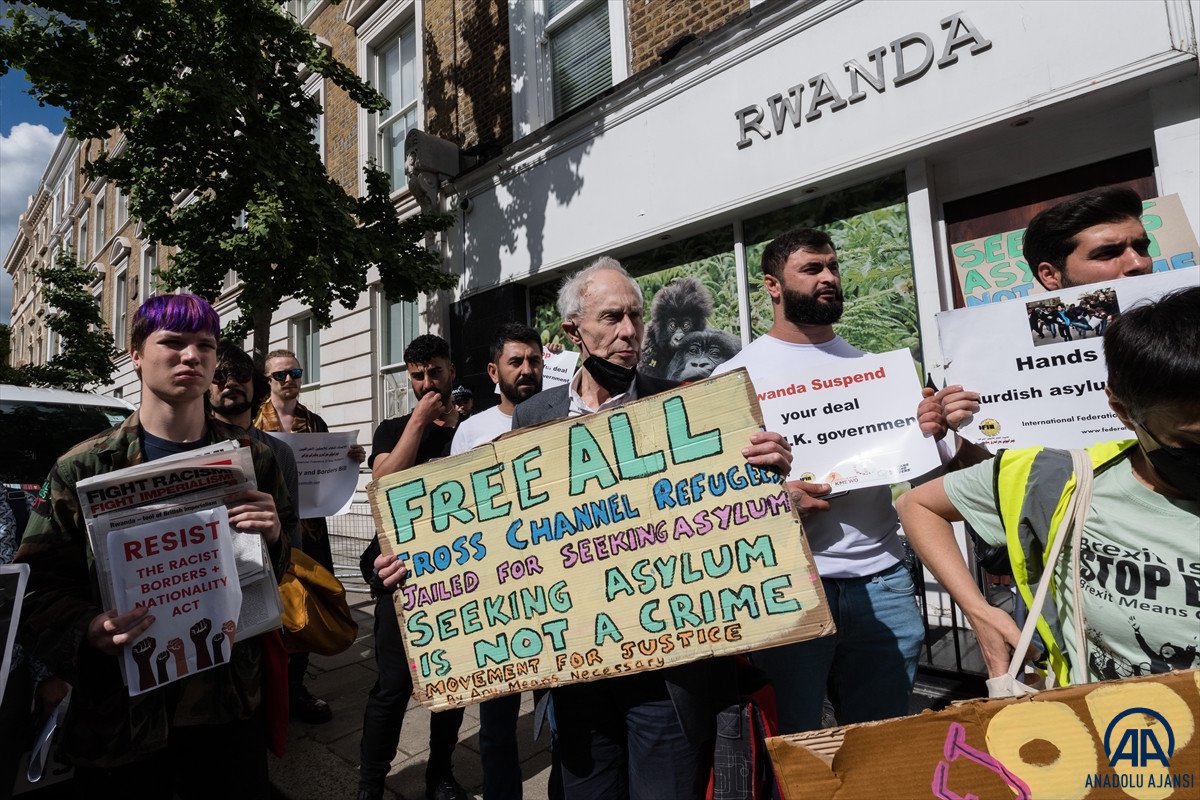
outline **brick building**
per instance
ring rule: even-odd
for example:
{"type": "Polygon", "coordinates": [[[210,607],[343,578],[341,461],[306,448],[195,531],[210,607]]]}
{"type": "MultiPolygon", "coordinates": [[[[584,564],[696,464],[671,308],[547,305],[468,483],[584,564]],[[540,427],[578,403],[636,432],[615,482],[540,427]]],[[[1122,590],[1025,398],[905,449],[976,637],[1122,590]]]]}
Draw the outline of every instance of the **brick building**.
{"type": "MultiPolygon", "coordinates": [[[[325,107],[316,133],[330,174],[351,192],[361,189],[361,166],[372,157],[392,176],[397,214],[419,208],[404,178],[404,134],[416,127],[460,147],[460,167],[443,175],[438,202],[458,220],[440,241],[447,268],[461,276],[459,289],[412,303],[391,303],[376,284],[320,331],[299,301],[286,300],[271,325],[271,346],[296,349],[307,372],[303,402],[320,410],[335,429],[356,430],[364,443],[382,419],[406,411],[408,385],[399,353],[416,333],[434,331],[450,338],[461,381],[489,391],[484,365],[487,338],[497,322],[529,320],[549,339],[558,334],[552,297],[560,275],[605,252],[621,259],[642,282],[648,300],[674,277],[700,276],[715,308],[707,323],[745,344],[764,330],[769,314],[756,261],[766,241],[796,223],[825,225],[861,239],[851,256],[863,265],[861,288],[890,332],[880,345],[909,347],[924,364],[940,360],[934,313],[966,302],[954,276],[952,249],[957,242],[1023,227],[1036,208],[1061,196],[1106,183],[1128,182],[1148,197],[1177,194],[1193,231],[1200,217],[1200,114],[1195,3],[1129,4],[1029,3],[1016,15],[1009,3],[937,1],[915,5],[841,0],[345,0],[293,0],[285,5],[341,60],[390,98],[389,112],[370,116],[314,76],[309,85],[325,107]]],[[[144,241],[114,187],[85,184],[78,174],[78,145],[64,143],[56,153],[4,265],[14,277],[14,359],[43,358],[51,351],[30,270],[58,245],[74,242],[94,270],[106,317],[115,330],[150,289],[149,270],[169,256],[144,241]]],[[[136,403],[137,385],[126,359],[111,390],[136,403]]],[[[239,283],[231,272],[217,308],[231,314],[239,283]]],[[[1004,291],[1015,297],[1038,288],[1020,280],[1004,291]]]]}

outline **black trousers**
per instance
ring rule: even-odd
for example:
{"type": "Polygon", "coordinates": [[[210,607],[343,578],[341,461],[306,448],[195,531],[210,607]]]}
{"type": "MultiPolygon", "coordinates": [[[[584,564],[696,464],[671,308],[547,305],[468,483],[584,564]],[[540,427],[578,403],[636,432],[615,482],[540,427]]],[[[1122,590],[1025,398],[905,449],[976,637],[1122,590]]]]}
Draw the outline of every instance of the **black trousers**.
{"type": "MultiPolygon", "coordinates": [[[[383,595],[376,600],[374,627],[375,649],[378,677],[368,696],[363,721],[360,749],[360,786],[374,791],[382,789],[398,746],[405,712],[413,690],[413,684],[391,594],[383,595]]],[[[452,760],[465,710],[460,708],[431,714],[430,754],[426,769],[426,782],[432,784],[451,774],[452,760]]]]}

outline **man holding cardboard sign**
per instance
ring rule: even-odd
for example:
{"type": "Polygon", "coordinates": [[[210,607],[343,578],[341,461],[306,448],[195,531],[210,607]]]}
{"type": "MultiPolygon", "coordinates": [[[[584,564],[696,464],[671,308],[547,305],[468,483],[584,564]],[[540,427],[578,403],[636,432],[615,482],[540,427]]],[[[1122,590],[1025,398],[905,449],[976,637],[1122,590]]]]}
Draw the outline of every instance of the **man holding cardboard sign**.
{"type": "MultiPolygon", "coordinates": [[[[832,636],[755,652],[754,661],[772,677],[776,690],[781,734],[819,728],[827,689],[843,725],[906,714],[924,632],[888,486],[855,489],[828,498],[829,484],[799,483],[805,494],[799,504],[838,631],[832,636]]],[[[855,359],[865,355],[836,335],[832,326],[841,316],[843,302],[837,253],[829,234],[811,229],[799,229],[780,236],[766,247],[761,258],[765,286],[772,299],[774,319],[772,329],[715,370],[717,374],[745,366],[762,398],[767,387],[798,382],[797,374],[819,374],[823,368],[838,374],[853,372],[855,359]]],[[[946,433],[948,416],[957,421],[977,409],[977,396],[953,386],[920,399],[915,419],[923,434],[939,438],[946,433]]],[[[791,398],[775,401],[767,391],[763,414],[774,423],[789,412],[791,398]]]]}
{"type": "MultiPolygon", "coordinates": [[[[706,659],[682,666],[566,686],[551,690],[566,798],[686,798],[702,796],[711,757],[716,712],[722,707],[722,695],[734,692],[733,666],[725,659],[706,659]]],[[[584,355],[583,367],[567,385],[545,391],[515,407],[513,429],[563,418],[595,413],[673,388],[675,384],[637,373],[644,331],[642,291],[616,260],[604,256],[566,281],[559,291],[558,304],[565,332],[584,355]]],[[[787,471],[790,467],[790,449],[778,434],[757,433],[741,452],[747,463],[787,471]]]]}

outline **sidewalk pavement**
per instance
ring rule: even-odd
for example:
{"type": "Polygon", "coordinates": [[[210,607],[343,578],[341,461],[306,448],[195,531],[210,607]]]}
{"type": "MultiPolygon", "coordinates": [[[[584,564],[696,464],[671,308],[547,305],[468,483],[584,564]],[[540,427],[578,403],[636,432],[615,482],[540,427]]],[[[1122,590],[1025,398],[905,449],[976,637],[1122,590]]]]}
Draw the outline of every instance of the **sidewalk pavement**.
{"type": "MultiPolygon", "coordinates": [[[[309,725],[294,719],[290,723],[288,748],[282,760],[270,757],[270,778],[277,797],[293,800],[332,800],[336,798],[354,798],[358,787],[359,748],[366,697],[376,678],[372,629],[374,602],[365,594],[352,592],[347,595],[361,634],[352,647],[336,657],[311,656],[307,685],[312,694],[330,703],[334,719],[322,725],[309,725]]],[[[425,798],[424,768],[427,759],[430,713],[413,700],[409,703],[397,753],[388,778],[385,800],[425,798]]],[[[527,692],[523,699],[517,734],[521,752],[525,800],[545,800],[550,766],[547,731],[541,742],[532,739],[533,696],[527,692]]],[[[471,705],[466,712],[454,758],[454,774],[462,786],[474,797],[481,797],[483,776],[480,763],[478,705],[471,705]]]]}
{"type": "MultiPolygon", "coordinates": [[[[270,777],[277,798],[289,800],[329,800],[355,797],[358,784],[359,743],[366,697],[376,678],[373,642],[373,602],[365,593],[349,591],[348,596],[361,634],[349,651],[335,657],[311,656],[307,686],[314,695],[327,701],[333,710],[333,721],[315,726],[292,719],[287,750],[283,759],[270,758],[270,777]]],[[[397,753],[388,778],[385,800],[420,800],[425,796],[424,771],[427,758],[430,713],[410,700],[397,753]]],[[[532,738],[532,694],[524,694],[517,734],[521,753],[525,800],[546,800],[550,763],[547,731],[537,743],[532,738]]],[[[939,676],[921,672],[910,705],[910,713],[942,708],[952,700],[981,696],[981,679],[939,676]]],[[[477,799],[482,793],[482,778],[478,734],[479,728],[478,705],[471,705],[466,712],[454,758],[454,774],[462,786],[477,799]]]]}

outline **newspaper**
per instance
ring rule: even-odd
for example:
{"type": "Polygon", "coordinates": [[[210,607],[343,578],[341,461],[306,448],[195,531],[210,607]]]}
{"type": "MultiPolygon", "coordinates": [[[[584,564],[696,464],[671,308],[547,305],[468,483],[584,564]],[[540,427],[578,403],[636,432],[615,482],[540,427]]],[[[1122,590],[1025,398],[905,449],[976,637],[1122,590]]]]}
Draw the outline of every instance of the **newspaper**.
{"type": "MultiPolygon", "coordinates": [[[[241,448],[234,440],[209,446],[81,480],[76,486],[95,560],[99,583],[106,608],[116,608],[111,560],[106,540],[110,532],[223,506],[226,497],[242,490],[257,488],[250,448],[241,448]]],[[[245,639],[280,627],[282,610],[278,588],[265,541],[257,532],[233,536],[233,547],[242,598],[237,630],[239,638],[245,639]]]]}

